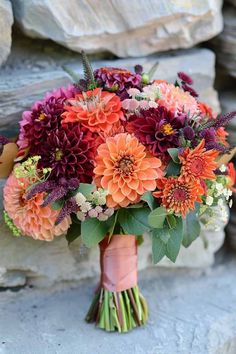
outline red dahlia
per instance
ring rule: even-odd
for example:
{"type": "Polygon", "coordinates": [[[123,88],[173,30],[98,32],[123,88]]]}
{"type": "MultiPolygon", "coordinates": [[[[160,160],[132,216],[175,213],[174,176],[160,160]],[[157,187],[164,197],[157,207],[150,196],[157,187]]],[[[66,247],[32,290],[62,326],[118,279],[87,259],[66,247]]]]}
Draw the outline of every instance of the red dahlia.
{"type": "Polygon", "coordinates": [[[90,183],[92,179],[94,166],[93,162],[94,158],[94,138],[91,133],[83,128],[78,124],[69,124],[61,128],[57,129],[48,136],[46,141],[37,149],[36,153],[41,156],[39,167],[51,167],[52,169],[50,176],[50,179],[58,180],[58,179],[63,177],[67,179],[78,178],[79,182],[83,182],[90,183]]]}
{"type": "Polygon", "coordinates": [[[179,146],[179,129],[183,128],[186,119],[186,115],[182,115],[176,116],[171,112],[161,105],[156,108],[151,108],[147,110],[141,110],[139,114],[135,114],[129,118],[129,122],[127,124],[127,129],[130,133],[134,133],[141,143],[146,146],[153,155],[159,157],[165,161],[169,159],[169,155],[167,151],[168,148],[177,147],[179,146]]]}

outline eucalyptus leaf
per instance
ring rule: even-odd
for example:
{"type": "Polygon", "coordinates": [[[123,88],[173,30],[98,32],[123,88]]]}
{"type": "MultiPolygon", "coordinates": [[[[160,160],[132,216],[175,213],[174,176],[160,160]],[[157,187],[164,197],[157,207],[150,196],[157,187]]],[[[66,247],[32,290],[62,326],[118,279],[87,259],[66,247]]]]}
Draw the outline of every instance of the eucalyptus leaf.
{"type": "Polygon", "coordinates": [[[141,200],[146,202],[151,210],[153,210],[156,206],[156,201],[152,194],[152,192],[148,192],[150,191],[146,192],[142,195],[141,200]]]}
{"type": "Polygon", "coordinates": [[[67,232],[66,237],[66,238],[68,242],[68,244],[69,244],[79,237],[81,234],[81,224],[74,223],[73,222],[67,232]]]}
{"type": "Polygon", "coordinates": [[[178,255],[183,237],[183,224],[181,216],[176,219],[176,227],[173,229],[169,229],[170,236],[169,240],[167,244],[166,251],[166,256],[173,262],[175,262],[178,255]]]}
{"type": "Polygon", "coordinates": [[[110,225],[108,222],[102,222],[95,218],[91,218],[82,222],[81,227],[81,233],[82,239],[85,245],[89,248],[90,248],[98,244],[105,236],[108,232],[110,225]]]}
{"type": "Polygon", "coordinates": [[[121,227],[125,232],[129,234],[142,235],[142,234],[150,229],[148,222],[149,209],[142,207],[144,208],[133,209],[129,209],[129,211],[128,211],[124,208],[123,208],[119,210],[118,221],[121,227]]]}
{"type": "Polygon", "coordinates": [[[167,150],[170,156],[175,163],[179,164],[180,162],[178,155],[179,151],[178,152],[178,148],[171,148],[167,149],[167,150]]]}
{"type": "Polygon", "coordinates": [[[169,176],[176,176],[180,174],[181,166],[182,165],[175,163],[172,159],[168,164],[166,174],[167,178],[169,176]]]}
{"type": "Polygon", "coordinates": [[[52,209],[55,210],[59,210],[63,207],[64,201],[65,200],[58,200],[54,202],[51,204],[52,209]]]}
{"type": "Polygon", "coordinates": [[[162,240],[160,237],[160,232],[163,230],[153,230],[152,235],[152,256],[154,264],[158,263],[165,255],[166,251],[166,245],[162,240]]]}
{"type": "Polygon", "coordinates": [[[176,226],[177,221],[176,220],[175,216],[172,214],[168,214],[166,218],[167,223],[169,228],[172,229],[174,229],[176,226]]]}
{"type": "Polygon", "coordinates": [[[162,228],[167,214],[166,208],[162,206],[155,209],[149,214],[148,218],[148,222],[151,227],[156,228],[162,228]]]}
{"type": "Polygon", "coordinates": [[[95,190],[95,186],[91,184],[84,183],[80,183],[78,190],[77,188],[77,193],[79,192],[83,194],[86,198],[95,190]]]}
{"type": "Polygon", "coordinates": [[[195,211],[192,211],[188,213],[185,219],[183,219],[183,239],[182,243],[185,248],[189,247],[194,240],[200,235],[201,227],[195,211]]]}

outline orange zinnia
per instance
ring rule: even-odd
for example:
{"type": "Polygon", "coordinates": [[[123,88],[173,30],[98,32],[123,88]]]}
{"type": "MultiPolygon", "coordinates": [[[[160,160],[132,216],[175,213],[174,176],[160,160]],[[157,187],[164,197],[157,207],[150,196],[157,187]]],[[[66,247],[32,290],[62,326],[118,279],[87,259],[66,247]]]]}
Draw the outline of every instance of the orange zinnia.
{"type": "Polygon", "coordinates": [[[204,193],[204,190],[199,181],[189,181],[187,182],[178,178],[171,177],[167,178],[162,178],[157,181],[157,188],[161,190],[153,193],[153,196],[161,199],[161,203],[168,211],[172,211],[183,216],[187,216],[186,215],[190,209],[195,209],[195,202],[202,202],[201,197],[204,193]]]}
{"type": "Polygon", "coordinates": [[[121,109],[121,103],[120,99],[116,94],[102,91],[101,87],[93,90],[81,93],[76,95],[74,99],[70,99],[67,101],[71,104],[64,107],[66,111],[62,115],[62,124],[69,123],[79,122],[93,132],[101,132],[99,131],[108,132],[112,128],[113,124],[118,122],[121,119],[123,119],[123,113],[121,109]]]}
{"type": "Polygon", "coordinates": [[[120,133],[113,137],[109,137],[104,144],[100,145],[98,149],[98,154],[96,158],[96,166],[94,170],[95,176],[94,180],[96,185],[105,189],[108,191],[107,204],[110,207],[125,207],[131,204],[137,203],[142,195],[147,191],[153,191],[156,187],[156,180],[161,177],[163,174],[160,168],[161,162],[158,158],[152,157],[148,157],[144,146],[139,142],[137,138],[127,133],[120,133]]]}
{"type": "Polygon", "coordinates": [[[181,172],[181,178],[187,182],[191,180],[204,179],[215,179],[214,169],[217,169],[217,163],[215,160],[219,153],[219,152],[215,150],[210,150],[206,151],[205,147],[204,149],[205,144],[204,138],[195,149],[191,150],[190,148],[186,148],[184,152],[179,156],[180,161],[182,165],[181,172]]]}

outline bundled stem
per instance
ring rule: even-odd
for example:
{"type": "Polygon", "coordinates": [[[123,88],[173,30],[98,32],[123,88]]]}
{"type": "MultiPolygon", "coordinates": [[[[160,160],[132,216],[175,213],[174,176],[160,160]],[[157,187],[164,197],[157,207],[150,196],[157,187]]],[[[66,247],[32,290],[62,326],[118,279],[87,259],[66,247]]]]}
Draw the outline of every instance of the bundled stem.
{"type": "Polygon", "coordinates": [[[117,331],[121,333],[129,331],[134,328],[145,324],[148,317],[148,309],[146,301],[140,292],[138,286],[119,292],[112,292],[100,287],[95,294],[94,298],[86,317],[86,321],[90,323],[95,322],[98,327],[107,331],[117,331]]]}

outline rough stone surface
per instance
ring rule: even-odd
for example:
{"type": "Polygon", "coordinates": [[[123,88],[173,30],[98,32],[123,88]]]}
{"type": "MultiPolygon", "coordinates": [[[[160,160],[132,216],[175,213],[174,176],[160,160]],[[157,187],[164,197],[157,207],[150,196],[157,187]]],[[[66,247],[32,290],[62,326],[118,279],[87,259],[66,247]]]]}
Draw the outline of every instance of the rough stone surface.
{"type": "Polygon", "coordinates": [[[24,289],[16,293],[8,291],[1,293],[0,302],[0,329],[1,335],[0,352],[4,354],[52,354],[56,353],[65,354],[71,353],[88,354],[121,354],[125,353],[140,354],[236,354],[236,277],[235,273],[236,259],[230,260],[228,254],[226,260],[207,272],[180,270],[166,270],[154,269],[146,271],[140,273],[139,285],[149,304],[150,314],[149,320],[146,326],[135,330],[127,334],[106,333],[84,322],[84,316],[91,302],[92,295],[97,279],[84,282],[73,288],[67,287],[51,290],[24,289]]]}
{"type": "MultiPolygon", "coordinates": [[[[0,129],[2,133],[11,131],[17,135],[18,126],[16,124],[20,119],[23,110],[28,110],[34,101],[42,98],[47,91],[70,82],[69,76],[62,70],[61,65],[65,64],[82,75],[82,69],[77,55],[74,57],[69,55],[61,60],[57,54],[45,54],[29,63],[30,69],[21,65],[19,61],[10,57],[8,65],[3,70],[0,83],[0,129]],[[10,70],[15,64],[18,70],[10,70]],[[45,64],[45,69],[39,66],[45,64]]],[[[147,72],[158,60],[159,64],[155,73],[154,77],[168,80],[174,83],[177,71],[186,71],[193,77],[195,84],[195,88],[200,92],[200,99],[213,106],[216,111],[219,111],[219,104],[217,94],[213,87],[215,75],[215,56],[210,50],[204,49],[192,49],[192,50],[176,52],[172,54],[160,55],[155,55],[143,58],[114,60],[110,61],[93,61],[94,68],[105,65],[131,68],[138,63],[142,64],[147,72]]],[[[23,55],[18,56],[23,59],[23,55]]],[[[14,58],[16,53],[13,51],[14,58]]]]}
{"type": "MultiPolygon", "coordinates": [[[[14,238],[2,221],[0,221],[0,287],[21,286],[25,284],[29,284],[41,287],[47,287],[57,283],[77,281],[95,275],[99,276],[99,259],[98,248],[94,248],[90,250],[80,247],[80,241],[77,240],[68,247],[67,242],[64,237],[57,238],[52,242],[49,243],[35,240],[26,237],[18,238],[14,238]]],[[[159,265],[165,267],[179,267],[206,268],[214,263],[214,254],[222,245],[225,237],[223,224],[219,223],[220,231],[208,230],[203,230],[200,238],[193,243],[188,249],[182,248],[176,264],[171,263],[168,259],[164,259],[159,265]],[[204,247],[207,241],[208,247],[204,247]]],[[[145,235],[145,241],[139,250],[139,269],[144,269],[152,265],[151,248],[151,243],[149,235],[145,235]]]]}
{"type": "Polygon", "coordinates": [[[12,9],[10,1],[6,0],[0,0],[0,65],[6,60],[10,52],[11,44],[11,29],[13,22],[13,18],[12,9]]]}
{"type": "Polygon", "coordinates": [[[222,33],[212,41],[214,49],[217,54],[217,60],[221,67],[225,69],[226,73],[233,77],[236,77],[236,20],[235,22],[236,14],[236,7],[231,6],[227,6],[224,10],[223,14],[224,16],[224,29],[222,33]]]}
{"type": "Polygon", "coordinates": [[[48,38],[69,48],[76,51],[83,49],[91,53],[107,50],[121,57],[146,55],[159,51],[180,48],[187,48],[213,37],[222,31],[221,0],[207,0],[199,2],[198,0],[175,0],[167,1],[163,0],[139,1],[138,5],[135,0],[128,1],[124,0],[104,0],[99,2],[74,0],[55,3],[51,0],[12,0],[15,18],[24,33],[32,37],[48,38]]]}

